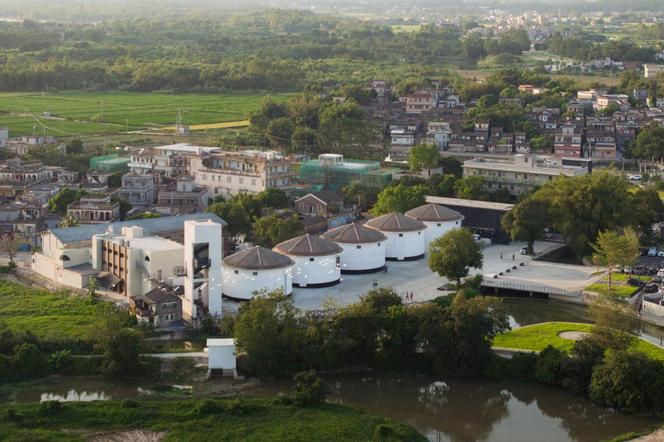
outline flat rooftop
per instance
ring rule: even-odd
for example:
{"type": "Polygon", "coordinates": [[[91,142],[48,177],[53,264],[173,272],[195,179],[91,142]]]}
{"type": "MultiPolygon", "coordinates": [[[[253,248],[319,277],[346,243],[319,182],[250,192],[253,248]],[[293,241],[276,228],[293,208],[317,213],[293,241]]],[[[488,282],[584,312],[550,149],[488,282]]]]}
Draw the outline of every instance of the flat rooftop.
{"type": "Polygon", "coordinates": [[[474,208],[502,211],[510,211],[514,206],[513,204],[485,201],[473,200],[456,198],[432,196],[426,196],[426,202],[438,204],[445,206],[450,206],[474,208]]]}
{"type": "Polygon", "coordinates": [[[462,168],[463,167],[496,171],[515,172],[554,176],[558,176],[562,175],[567,176],[574,176],[585,173],[585,169],[579,167],[563,166],[554,166],[550,167],[524,164],[517,164],[505,162],[491,161],[474,159],[464,161],[462,168]]]}

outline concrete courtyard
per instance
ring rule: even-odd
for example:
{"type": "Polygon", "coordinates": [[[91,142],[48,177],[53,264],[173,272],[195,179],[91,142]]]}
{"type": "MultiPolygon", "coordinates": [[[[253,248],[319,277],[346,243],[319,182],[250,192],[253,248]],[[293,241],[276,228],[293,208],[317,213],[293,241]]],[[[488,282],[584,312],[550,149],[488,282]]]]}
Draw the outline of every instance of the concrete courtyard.
{"type": "MultiPolygon", "coordinates": [[[[375,281],[378,288],[391,288],[401,295],[412,292],[414,301],[427,301],[450,292],[440,289],[449,282],[445,279],[430,271],[426,257],[417,261],[387,262],[388,271],[363,275],[342,275],[342,281],[336,286],[324,288],[294,288],[292,298],[296,307],[305,310],[317,310],[336,305],[343,306],[356,302],[360,297],[373,288],[375,281]]],[[[512,243],[508,245],[492,245],[483,249],[484,259],[483,270],[471,269],[471,274],[481,273],[485,276],[504,272],[516,265],[517,269],[504,274],[498,280],[517,284],[531,284],[537,286],[549,286],[572,291],[579,290],[598,279],[592,275],[596,269],[591,267],[534,261],[531,257],[519,253],[524,243],[512,243]]],[[[535,244],[536,254],[557,244],[547,242],[539,242],[535,244]]],[[[237,303],[224,300],[224,308],[231,312],[237,309],[237,303]]]]}

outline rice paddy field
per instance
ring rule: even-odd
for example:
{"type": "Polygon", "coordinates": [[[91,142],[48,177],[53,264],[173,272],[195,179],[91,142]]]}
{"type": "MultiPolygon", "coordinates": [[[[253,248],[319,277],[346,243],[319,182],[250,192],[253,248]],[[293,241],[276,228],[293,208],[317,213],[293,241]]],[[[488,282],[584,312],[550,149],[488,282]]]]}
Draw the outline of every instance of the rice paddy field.
{"type": "MultiPolygon", "coordinates": [[[[260,93],[193,94],[114,92],[103,93],[74,91],[54,93],[0,93],[0,126],[8,126],[11,136],[34,134],[57,136],[71,136],[89,134],[128,132],[173,127],[180,113],[182,122],[200,130],[216,130],[232,127],[246,126],[249,114],[259,107],[261,100],[267,95],[260,93]]],[[[275,101],[287,101],[297,95],[292,93],[270,94],[275,101]]]]}

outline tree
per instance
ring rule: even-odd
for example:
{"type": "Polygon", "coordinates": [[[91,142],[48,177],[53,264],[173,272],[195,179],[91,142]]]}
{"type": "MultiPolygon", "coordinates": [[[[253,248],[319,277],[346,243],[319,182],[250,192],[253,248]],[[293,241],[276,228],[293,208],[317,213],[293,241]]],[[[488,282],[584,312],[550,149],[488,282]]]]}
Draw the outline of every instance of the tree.
{"type": "Polygon", "coordinates": [[[292,131],[291,146],[291,150],[295,152],[302,153],[313,154],[317,152],[317,132],[313,129],[308,127],[298,126],[292,131]]]}
{"type": "Polygon", "coordinates": [[[253,229],[254,241],[256,244],[264,247],[271,248],[279,243],[295,237],[304,233],[303,228],[296,215],[287,218],[283,218],[277,214],[273,214],[256,219],[252,225],[253,229]]]}
{"type": "Polygon", "coordinates": [[[376,202],[378,194],[377,193],[377,189],[365,186],[359,181],[353,181],[341,189],[345,202],[356,205],[363,210],[376,202]]]}
{"type": "Polygon", "coordinates": [[[285,117],[281,117],[270,120],[266,129],[266,135],[269,141],[272,146],[288,146],[291,142],[294,127],[290,118],[285,117]]]}
{"type": "Polygon", "coordinates": [[[66,153],[69,154],[78,154],[82,153],[83,149],[83,143],[81,139],[77,137],[75,137],[66,143],[65,148],[66,146],[66,153]]]}
{"type": "Polygon", "coordinates": [[[661,410],[664,406],[664,367],[661,362],[652,359],[643,353],[636,350],[620,351],[609,350],[605,356],[603,363],[596,367],[593,371],[590,389],[590,396],[592,400],[602,405],[632,412],[661,410]]]}
{"type": "Polygon", "coordinates": [[[409,155],[409,163],[411,170],[419,172],[424,169],[430,169],[436,167],[440,158],[437,146],[433,144],[421,144],[411,148],[409,155]]]}
{"type": "Polygon", "coordinates": [[[288,207],[289,203],[289,199],[287,194],[283,190],[270,187],[256,195],[257,200],[259,205],[266,208],[278,209],[282,209],[288,207]]]}
{"type": "Polygon", "coordinates": [[[97,277],[91,277],[88,282],[87,287],[87,293],[88,297],[92,303],[96,302],[97,291],[98,287],[97,277]]]}
{"type": "Polygon", "coordinates": [[[115,194],[111,196],[111,203],[118,203],[119,205],[120,218],[121,220],[125,220],[126,214],[132,209],[132,205],[125,199],[120,197],[115,194]]]}
{"type": "Polygon", "coordinates": [[[598,262],[602,265],[606,266],[608,271],[608,281],[609,291],[612,287],[612,274],[616,266],[626,267],[634,264],[639,256],[639,243],[635,232],[631,229],[626,229],[624,233],[620,234],[615,231],[606,231],[600,232],[595,243],[591,245],[598,262]]]}
{"type": "Polygon", "coordinates": [[[458,179],[462,178],[463,175],[462,162],[456,158],[452,157],[441,157],[439,162],[443,169],[443,173],[452,175],[458,179]]]}
{"type": "Polygon", "coordinates": [[[248,235],[251,231],[251,216],[244,207],[235,200],[231,200],[229,201],[211,204],[205,211],[214,213],[228,223],[225,227],[230,234],[237,239],[242,235],[248,235]]]}
{"type": "Polygon", "coordinates": [[[22,233],[18,232],[9,232],[4,234],[0,235],[0,250],[8,255],[10,267],[15,265],[15,258],[20,249],[20,247],[28,241],[28,240],[22,233]]]}
{"type": "Polygon", "coordinates": [[[272,376],[289,373],[298,368],[292,358],[291,351],[300,345],[303,337],[302,330],[299,326],[299,311],[295,308],[290,300],[279,291],[267,294],[260,294],[247,303],[241,306],[235,324],[235,334],[238,350],[246,353],[246,371],[251,374],[272,376]]]}
{"type": "Polygon", "coordinates": [[[78,200],[87,193],[84,190],[68,188],[63,188],[54,196],[48,201],[48,206],[49,212],[63,216],[66,214],[67,208],[70,204],[78,200]]]}
{"type": "Polygon", "coordinates": [[[456,281],[458,290],[461,288],[461,279],[467,276],[470,268],[482,268],[483,258],[479,244],[474,239],[471,231],[465,228],[458,228],[450,231],[430,243],[428,263],[431,270],[448,279],[456,281]]]}
{"type": "MultiPolygon", "coordinates": [[[[638,336],[641,329],[641,322],[635,310],[628,304],[619,299],[607,298],[597,298],[590,306],[590,314],[596,325],[593,330],[600,334],[608,330],[617,331],[624,334],[634,336],[638,336]]],[[[618,341],[617,337],[613,336],[608,341],[618,341]]],[[[615,348],[614,343],[608,342],[608,346],[615,348]]],[[[629,340],[629,336],[624,338],[629,340]]],[[[605,335],[599,337],[607,336],[605,335]]]]}
{"type": "Polygon", "coordinates": [[[99,329],[95,330],[95,336],[98,346],[101,350],[103,355],[102,366],[102,371],[105,376],[112,378],[119,378],[137,375],[142,371],[142,365],[140,359],[140,335],[134,330],[127,327],[127,316],[120,313],[116,313],[108,317],[104,326],[99,329]]]}
{"type": "Polygon", "coordinates": [[[535,241],[542,238],[545,229],[550,221],[549,216],[549,206],[545,201],[531,197],[525,200],[504,215],[501,221],[503,228],[514,241],[527,241],[528,254],[534,254],[533,246],[535,241]]]}
{"type": "Polygon", "coordinates": [[[319,405],[325,402],[327,394],[327,388],[323,380],[318,377],[315,370],[310,370],[297,373],[294,377],[294,404],[298,406],[302,406],[319,405]]]}
{"type": "Polygon", "coordinates": [[[79,224],[77,220],[71,216],[67,215],[61,219],[60,224],[59,222],[59,227],[64,228],[77,226],[79,224]]]}
{"type": "Polygon", "coordinates": [[[441,177],[440,181],[437,186],[436,191],[437,196],[449,197],[454,197],[454,191],[455,185],[458,179],[454,175],[450,174],[446,174],[441,177]]]}
{"type": "Polygon", "coordinates": [[[660,160],[664,159],[664,127],[656,123],[651,123],[642,128],[639,132],[632,149],[632,152],[635,157],[656,160],[660,160]]]}
{"type": "Polygon", "coordinates": [[[459,180],[455,183],[454,188],[457,198],[476,200],[482,200],[486,198],[485,182],[484,178],[480,176],[468,176],[459,180]]]}
{"type": "Polygon", "coordinates": [[[427,192],[427,186],[423,185],[407,186],[400,183],[396,185],[389,186],[379,193],[376,203],[371,210],[372,215],[377,216],[393,212],[403,213],[418,206],[425,204],[425,196],[427,192]]]}

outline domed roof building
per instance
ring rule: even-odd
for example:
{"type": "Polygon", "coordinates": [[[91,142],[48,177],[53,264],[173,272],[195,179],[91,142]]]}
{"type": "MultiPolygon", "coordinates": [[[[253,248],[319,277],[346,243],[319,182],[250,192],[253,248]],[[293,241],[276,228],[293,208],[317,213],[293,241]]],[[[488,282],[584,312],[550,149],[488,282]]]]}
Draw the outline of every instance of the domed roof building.
{"type": "Polygon", "coordinates": [[[387,238],[384,234],[376,230],[370,229],[358,223],[354,222],[329,230],[320,236],[324,239],[333,242],[342,248],[341,257],[341,273],[367,273],[376,272],[384,269],[385,265],[385,249],[387,238]]]}
{"type": "Polygon", "coordinates": [[[310,234],[306,234],[283,242],[274,247],[273,251],[288,257],[295,263],[292,271],[293,285],[297,287],[306,287],[310,288],[330,286],[339,283],[341,270],[341,255],[344,249],[335,243],[310,234]]]}
{"type": "Polygon", "coordinates": [[[292,269],[295,263],[290,258],[263,247],[255,246],[226,257],[223,261],[223,281],[222,286],[223,294],[230,298],[241,300],[249,300],[253,297],[255,292],[281,290],[287,295],[292,294],[292,269]]]}
{"type": "Polygon", "coordinates": [[[393,212],[388,214],[372,219],[365,223],[366,227],[382,232],[387,238],[386,259],[391,260],[411,260],[418,259],[424,256],[426,247],[425,242],[425,232],[427,227],[423,222],[396,212],[393,212]]]}
{"type": "Polygon", "coordinates": [[[464,218],[461,213],[438,204],[429,203],[410,210],[405,213],[406,216],[415,219],[424,223],[427,228],[425,232],[425,240],[427,247],[430,242],[446,233],[452,229],[461,227],[464,218]]]}

